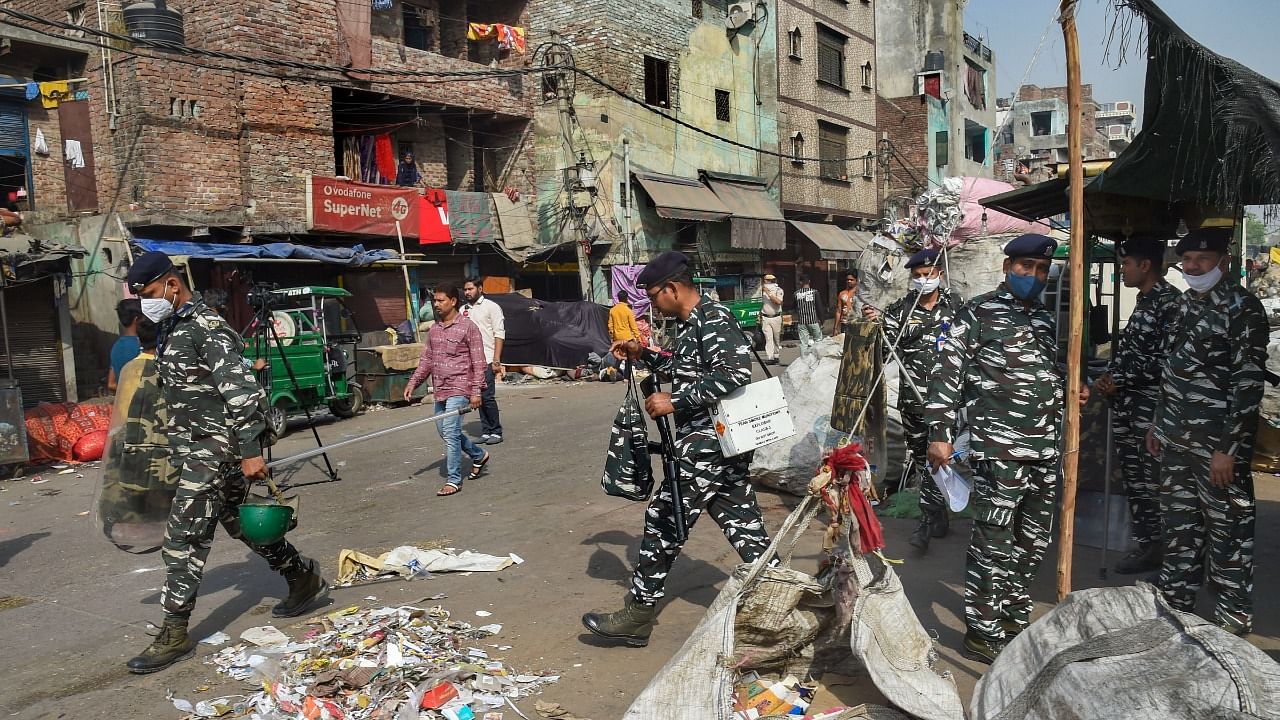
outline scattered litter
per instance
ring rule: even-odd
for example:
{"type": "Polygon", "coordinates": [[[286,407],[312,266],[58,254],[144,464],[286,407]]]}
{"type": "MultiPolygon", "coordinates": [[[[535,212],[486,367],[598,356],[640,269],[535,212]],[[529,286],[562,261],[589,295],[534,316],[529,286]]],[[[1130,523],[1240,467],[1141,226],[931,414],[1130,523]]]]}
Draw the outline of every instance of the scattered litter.
{"type": "Polygon", "coordinates": [[[535,709],[540,717],[555,720],[587,720],[589,719],[576,716],[565,709],[559,704],[539,700],[535,702],[535,709]]]}
{"type": "Polygon", "coordinates": [[[289,642],[289,637],[273,626],[262,626],[250,628],[241,634],[240,638],[245,641],[261,647],[275,647],[285,645],[289,642]]]}
{"type": "Polygon", "coordinates": [[[489,617],[493,614],[491,612],[483,610],[477,610],[474,614],[478,617],[489,617]]]}
{"type": "Polygon", "coordinates": [[[364,599],[367,601],[376,601],[378,597],[374,596],[366,596],[364,599]]]}
{"type": "Polygon", "coordinates": [[[479,631],[494,635],[501,632],[503,625],[494,623],[482,626],[478,628],[479,631]]]}
{"type": "Polygon", "coordinates": [[[68,468],[57,473],[59,475],[64,475],[71,474],[75,472],[75,470],[73,469],[68,468]]]}
{"type": "MultiPolygon", "coordinates": [[[[349,720],[428,718],[452,720],[503,720],[506,706],[525,719],[512,702],[535,694],[560,678],[554,675],[520,674],[472,645],[502,628],[496,625],[477,627],[452,617],[439,605],[425,608],[411,606],[366,608],[348,607],[309,619],[296,642],[273,627],[254,628],[242,635],[243,643],[221,649],[206,659],[220,674],[248,683],[258,690],[253,694],[182,706],[171,695],[170,699],[190,717],[219,717],[200,713],[204,710],[233,712],[261,720],[292,720],[296,718],[325,718],[349,720]],[[253,631],[263,631],[269,638],[252,636],[253,631]],[[254,647],[259,639],[273,647],[254,647]]],[[[572,715],[560,715],[557,720],[573,720],[572,715]]]]}
{"type": "Polygon", "coordinates": [[[49,478],[45,478],[39,475],[35,475],[31,480],[31,484],[41,484],[49,482],[49,478]]]}
{"type": "Polygon", "coordinates": [[[84,511],[76,514],[80,517],[87,516],[91,513],[88,511],[84,511]]]}
{"type": "Polygon", "coordinates": [[[35,495],[46,497],[53,497],[58,495],[62,493],[62,489],[58,489],[47,489],[36,491],[35,495]]]}
{"type": "Polygon", "coordinates": [[[155,567],[145,567],[141,568],[138,568],[131,572],[134,574],[139,574],[156,571],[161,568],[155,567]]]}
{"type": "Polygon", "coordinates": [[[213,645],[221,645],[230,641],[230,637],[226,632],[219,631],[201,640],[199,643],[213,645]]]}
{"type": "Polygon", "coordinates": [[[514,554],[503,557],[467,551],[460,552],[452,548],[424,549],[406,545],[376,557],[355,550],[345,549],[339,552],[337,586],[344,587],[371,581],[387,576],[399,576],[404,578],[425,577],[437,572],[496,572],[516,564],[522,564],[524,559],[514,554]]]}

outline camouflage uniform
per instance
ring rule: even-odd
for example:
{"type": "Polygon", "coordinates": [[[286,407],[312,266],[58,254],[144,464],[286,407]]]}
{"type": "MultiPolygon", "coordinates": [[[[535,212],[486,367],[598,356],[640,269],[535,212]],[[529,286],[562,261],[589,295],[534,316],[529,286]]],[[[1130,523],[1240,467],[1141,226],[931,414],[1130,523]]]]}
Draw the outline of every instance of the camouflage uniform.
{"type": "Polygon", "coordinates": [[[1158,461],[1145,448],[1145,438],[1158,403],[1161,369],[1165,356],[1165,347],[1173,332],[1172,322],[1178,299],[1178,290],[1162,279],[1139,298],[1125,328],[1121,330],[1109,371],[1115,383],[1112,424],[1116,451],[1119,458],[1131,515],[1133,539],[1141,548],[1161,539],[1158,461]]]}
{"type": "MultiPolygon", "coordinates": [[[[751,453],[724,459],[708,410],[721,397],[751,381],[751,348],[728,309],[704,295],[699,305],[693,309],[687,321],[677,322],[674,350],[671,354],[644,350],[642,360],[652,371],[671,376],[678,469],[687,528],[691,533],[694,523],[705,510],[710,514],[744,562],[755,561],[768,547],[769,541],[757,501],[748,480],[751,453]]],[[[632,595],[641,603],[652,604],[661,599],[668,572],[683,546],[674,538],[674,510],[669,485],[664,482],[648,506],[638,563],[633,576],[632,595]]]]}
{"type": "Polygon", "coordinates": [[[917,293],[913,291],[887,308],[882,315],[886,346],[884,357],[886,363],[890,361],[889,346],[897,340],[897,352],[902,362],[898,400],[909,458],[914,462],[922,509],[945,511],[948,504],[930,474],[927,458],[928,429],[924,419],[924,405],[907,382],[909,378],[922,395],[927,395],[929,382],[938,369],[941,359],[937,341],[938,335],[948,327],[958,304],[948,289],[940,288],[938,300],[932,309],[927,309],[916,302],[917,293]]]}
{"type": "Polygon", "coordinates": [[[168,616],[190,617],[216,527],[220,523],[232,538],[240,539],[287,579],[304,570],[297,550],[284,539],[263,547],[245,542],[239,531],[238,510],[251,485],[241,473],[239,460],[261,456],[266,393],[242,363],[243,339],[197,295],[163,325],[158,363],[159,381],[170,416],[171,441],[175,458],[181,458],[180,480],[171,510],[162,552],[168,571],[160,601],[168,616]]]}
{"type": "Polygon", "coordinates": [[[1038,300],[1028,309],[1004,287],[975,298],[958,310],[944,348],[942,363],[930,386],[925,411],[932,442],[954,442],[957,412],[964,407],[968,415],[975,478],[970,505],[974,520],[966,567],[965,602],[968,631],[987,643],[1003,643],[1007,628],[1026,627],[1032,606],[1027,586],[1040,565],[1050,541],[1056,490],[1060,410],[1063,398],[1063,381],[1057,366],[1053,317],[1038,300]]]}
{"type": "Polygon", "coordinates": [[[1164,522],[1165,556],[1158,583],[1172,606],[1180,610],[1192,612],[1208,559],[1207,577],[1216,590],[1215,621],[1235,631],[1249,631],[1253,620],[1252,583],[1255,506],[1251,467],[1263,386],[1269,328],[1263,306],[1256,297],[1226,277],[1201,298],[1189,290],[1181,296],[1174,323],[1175,335],[1163,370],[1160,400],[1152,427],[1161,444],[1161,508],[1164,522]],[[1227,488],[1218,488],[1210,482],[1209,463],[1214,451],[1221,451],[1234,458],[1234,478],[1227,488]]]}

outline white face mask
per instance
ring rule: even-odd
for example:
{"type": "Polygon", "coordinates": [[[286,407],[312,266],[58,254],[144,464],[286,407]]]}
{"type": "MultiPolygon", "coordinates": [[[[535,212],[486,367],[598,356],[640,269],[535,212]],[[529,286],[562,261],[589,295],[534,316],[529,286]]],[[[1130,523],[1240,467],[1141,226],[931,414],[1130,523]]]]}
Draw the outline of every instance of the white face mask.
{"type": "Polygon", "coordinates": [[[930,294],[939,288],[940,284],[940,278],[934,277],[928,278],[911,278],[911,284],[912,288],[922,294],[930,294]]]}
{"type": "Polygon", "coordinates": [[[142,313],[154,323],[160,323],[172,316],[174,312],[173,304],[163,296],[160,298],[143,298],[140,300],[142,313]]]}
{"type": "Polygon", "coordinates": [[[1184,278],[1190,288],[1197,293],[1202,293],[1206,292],[1216,285],[1221,279],[1223,274],[1221,268],[1215,266],[1212,270],[1201,275],[1195,276],[1184,273],[1184,278]]]}

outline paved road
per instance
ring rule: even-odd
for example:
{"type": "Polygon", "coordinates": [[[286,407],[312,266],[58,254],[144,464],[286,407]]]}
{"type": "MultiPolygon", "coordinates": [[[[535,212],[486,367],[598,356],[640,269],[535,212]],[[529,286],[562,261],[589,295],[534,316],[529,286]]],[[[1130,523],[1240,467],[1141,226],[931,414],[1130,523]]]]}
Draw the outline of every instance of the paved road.
{"type": "MultiPolygon", "coordinates": [[[[653,643],[646,649],[604,647],[579,626],[584,610],[613,607],[622,599],[639,539],[642,506],[604,496],[598,486],[608,428],[622,392],[621,386],[552,384],[501,388],[501,400],[508,441],[494,449],[490,473],[452,498],[434,496],[443,476],[442,446],[432,429],[393,435],[353,447],[333,458],[342,464],[342,482],[303,487],[301,525],[290,538],[332,574],[341,548],[381,551],[398,545],[446,541],[455,547],[521,555],[527,562],[496,574],[448,576],[335,590],[334,604],[342,607],[376,595],[380,604],[409,603],[436,593],[446,593],[445,607],[466,617],[483,608],[505,627],[498,642],[514,646],[505,659],[519,668],[563,675],[544,695],[582,717],[615,719],[679,645],[714,597],[737,557],[710,521],[698,527],[673,575],[653,643]]],[[[36,486],[24,479],[0,483],[0,595],[23,597],[27,605],[0,604],[5,637],[0,650],[0,711],[22,718],[166,718],[180,715],[164,699],[168,688],[180,697],[197,698],[242,691],[195,658],[153,676],[128,676],[122,664],[149,641],[143,624],[161,619],[157,594],[164,575],[159,555],[132,556],[113,549],[81,513],[91,507],[94,476],[66,475],[36,486]],[[194,688],[207,683],[214,689],[198,696],[194,688]]],[[[909,557],[899,572],[923,625],[937,631],[943,664],[953,670],[966,700],[982,668],[959,658],[965,522],[921,560],[910,556],[905,541],[913,523],[888,519],[884,524],[891,555],[909,557]]],[[[220,533],[212,552],[192,631],[198,638],[222,629],[235,636],[248,627],[270,622],[268,609],[284,591],[284,583],[246,550],[220,533]]],[[[1253,641],[1280,658],[1280,580],[1276,580],[1280,479],[1260,476],[1258,634],[1253,641]]],[[[376,411],[319,428],[329,442],[427,416],[423,407],[376,411]]],[[[1097,551],[1080,546],[1076,554],[1076,587],[1099,585],[1097,551]]],[[[761,493],[768,524],[775,529],[797,499],[761,493]]],[[[812,571],[820,540],[814,528],[797,559],[799,568],[812,571]]],[[[296,431],[277,448],[280,453],[296,452],[310,445],[309,435],[296,431]]],[[[1052,553],[1037,588],[1037,600],[1052,600],[1052,553]]],[[[294,482],[321,479],[315,465],[295,473],[294,482]]]]}

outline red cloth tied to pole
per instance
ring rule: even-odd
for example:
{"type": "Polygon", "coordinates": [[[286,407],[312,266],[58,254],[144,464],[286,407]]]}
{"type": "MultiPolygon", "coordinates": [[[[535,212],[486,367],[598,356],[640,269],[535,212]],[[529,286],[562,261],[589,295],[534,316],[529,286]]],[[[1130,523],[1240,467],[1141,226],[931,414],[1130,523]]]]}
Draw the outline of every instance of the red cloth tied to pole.
{"type": "MultiPolygon", "coordinates": [[[[863,554],[885,548],[882,527],[859,483],[856,479],[848,483],[848,493],[849,505],[858,523],[859,546],[863,554]]],[[[854,442],[833,451],[828,461],[833,470],[838,474],[856,473],[868,469],[869,465],[861,452],[861,444],[854,442]]]]}

